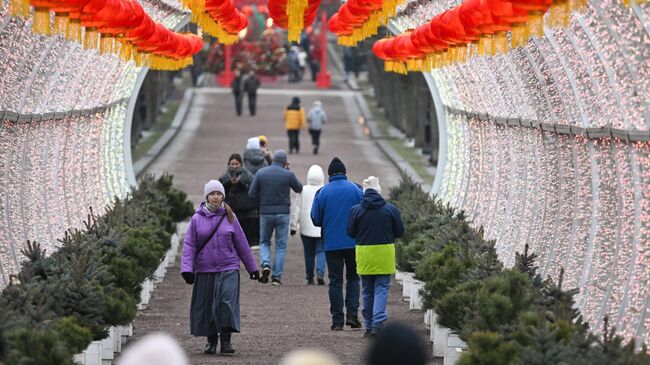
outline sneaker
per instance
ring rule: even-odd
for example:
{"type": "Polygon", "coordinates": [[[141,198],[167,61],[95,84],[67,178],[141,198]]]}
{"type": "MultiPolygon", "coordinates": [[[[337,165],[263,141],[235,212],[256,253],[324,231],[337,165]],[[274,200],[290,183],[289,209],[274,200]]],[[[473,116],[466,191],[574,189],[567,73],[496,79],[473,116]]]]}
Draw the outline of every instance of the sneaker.
{"type": "Polygon", "coordinates": [[[332,324],[331,329],[333,331],[342,331],[343,329],[343,324],[332,324]]]}
{"type": "Polygon", "coordinates": [[[272,278],[272,285],[278,286],[282,285],[282,282],[277,278],[272,278]]]}
{"type": "Polygon", "coordinates": [[[268,267],[264,267],[262,271],[262,274],[260,278],[259,277],[259,282],[264,284],[269,282],[269,277],[271,273],[271,269],[268,267]]]}
{"type": "Polygon", "coordinates": [[[366,330],[364,333],[363,337],[366,338],[374,337],[374,336],[371,330],[366,330]]]}
{"type": "Polygon", "coordinates": [[[325,283],[324,278],[320,277],[318,277],[317,280],[317,284],[320,285],[325,285],[325,283]]]}
{"type": "Polygon", "coordinates": [[[350,318],[344,323],[354,329],[357,329],[362,327],[362,325],[358,319],[356,318],[350,318]]]}
{"type": "Polygon", "coordinates": [[[307,285],[313,285],[315,284],[313,279],[309,279],[311,280],[307,280],[307,285]]]}
{"type": "Polygon", "coordinates": [[[376,337],[379,333],[381,331],[381,327],[373,327],[370,334],[371,337],[376,337]]]}

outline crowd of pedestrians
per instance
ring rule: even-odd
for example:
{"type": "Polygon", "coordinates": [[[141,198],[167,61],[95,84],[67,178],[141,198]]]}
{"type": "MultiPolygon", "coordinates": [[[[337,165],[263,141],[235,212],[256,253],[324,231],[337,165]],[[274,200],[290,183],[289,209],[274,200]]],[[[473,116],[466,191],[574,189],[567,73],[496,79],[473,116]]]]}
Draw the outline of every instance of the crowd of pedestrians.
{"type": "Polygon", "coordinates": [[[233,153],[228,158],[225,173],[217,179],[208,181],[204,187],[202,202],[191,219],[184,239],[181,270],[184,280],[193,286],[190,309],[190,335],[207,337],[204,354],[216,354],[219,340],[221,354],[233,354],[235,350],[231,342],[232,334],[240,331],[240,261],[251,279],[281,287],[288,236],[299,232],[304,251],[305,278],[307,285],[327,285],[332,331],[342,331],[346,325],[354,329],[365,327],[364,337],[377,337],[387,319],[386,307],[391,276],[395,271],[395,240],[405,233],[398,208],[383,199],[378,177],[370,176],[360,184],[348,180],[346,166],[340,158],[334,157],[327,167],[327,181],[322,167],[315,164],[309,167],[304,187],[292,170],[288,154],[300,152],[299,132],[308,122],[314,154],[318,153],[321,129],[328,119],[320,101],[315,101],[306,116],[298,97],[294,97],[284,113],[285,125],[289,139],[289,153],[281,149],[271,152],[267,137],[262,135],[248,139],[243,154],[233,153]],[[362,299],[362,322],[359,316],[360,295],[362,299]],[[255,260],[254,250],[259,250],[259,261],[255,260]]]}

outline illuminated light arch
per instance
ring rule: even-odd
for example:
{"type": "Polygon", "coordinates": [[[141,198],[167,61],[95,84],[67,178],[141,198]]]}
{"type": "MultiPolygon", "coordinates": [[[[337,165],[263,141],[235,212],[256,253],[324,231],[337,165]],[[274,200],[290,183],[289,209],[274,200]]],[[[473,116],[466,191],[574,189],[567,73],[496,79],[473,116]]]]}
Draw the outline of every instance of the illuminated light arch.
{"type": "MultiPolygon", "coordinates": [[[[513,266],[515,252],[522,252],[526,242],[539,257],[537,263],[542,274],[557,279],[561,269],[565,269],[564,288],[580,288],[576,303],[593,328],[600,328],[605,315],[624,337],[650,342],[650,93],[650,4],[628,7],[617,1],[590,1],[583,13],[573,13],[567,29],[544,29],[544,37],[530,40],[527,45],[504,55],[476,58],[467,63],[435,70],[424,75],[433,95],[438,117],[441,144],[438,171],[432,190],[444,201],[464,210],[477,226],[484,226],[486,238],[495,240],[499,256],[506,265],[513,266]]],[[[414,28],[446,9],[459,5],[460,0],[422,3],[394,19],[389,29],[395,34],[414,28]]]]}
{"type": "MultiPolygon", "coordinates": [[[[50,253],[57,249],[57,239],[62,237],[66,229],[82,226],[91,206],[95,212],[100,212],[116,197],[124,197],[135,182],[130,153],[130,128],[135,99],[148,69],[135,66],[133,61],[126,63],[113,55],[100,55],[97,50],[89,50],[60,36],[45,36],[32,33],[31,20],[10,16],[5,6],[0,15],[0,93],[0,288],[8,285],[10,274],[17,272],[22,256],[20,252],[27,240],[36,240],[50,253]]],[[[178,29],[189,21],[189,13],[181,8],[180,3],[170,0],[141,0],[141,4],[150,17],[170,29],[178,29]]]]}

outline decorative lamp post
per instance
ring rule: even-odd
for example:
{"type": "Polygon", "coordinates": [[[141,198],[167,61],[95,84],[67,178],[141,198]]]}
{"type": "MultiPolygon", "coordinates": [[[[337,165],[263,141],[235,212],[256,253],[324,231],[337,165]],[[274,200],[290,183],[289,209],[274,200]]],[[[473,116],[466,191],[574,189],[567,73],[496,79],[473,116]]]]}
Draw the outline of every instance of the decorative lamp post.
{"type": "Polygon", "coordinates": [[[316,79],[316,86],[319,88],[331,88],[331,78],[329,73],[327,69],[327,41],[326,37],[327,25],[327,16],[325,11],[322,12],[321,26],[322,28],[320,36],[321,38],[321,67],[316,79]]]}
{"type": "Polygon", "coordinates": [[[218,80],[220,85],[226,87],[230,87],[231,84],[234,78],[234,76],[231,70],[231,45],[225,45],[225,51],[224,70],[219,76],[218,80]]]}

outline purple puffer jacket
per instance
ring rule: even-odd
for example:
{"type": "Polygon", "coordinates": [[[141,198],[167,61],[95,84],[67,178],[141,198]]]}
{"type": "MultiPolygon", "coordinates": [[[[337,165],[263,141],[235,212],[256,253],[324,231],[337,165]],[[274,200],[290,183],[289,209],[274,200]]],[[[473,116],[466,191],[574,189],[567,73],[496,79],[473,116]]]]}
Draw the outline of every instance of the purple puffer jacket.
{"type": "Polygon", "coordinates": [[[244,233],[237,219],[230,223],[226,216],[219,228],[196,258],[195,257],[200,245],[215,228],[222,216],[226,214],[225,208],[219,208],[215,214],[204,208],[205,203],[203,202],[192,217],[185,236],[181,262],[181,272],[200,272],[204,273],[221,272],[232,270],[239,270],[240,266],[240,258],[249,274],[258,270],[255,258],[249,246],[244,233]]]}

